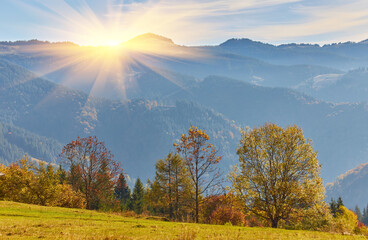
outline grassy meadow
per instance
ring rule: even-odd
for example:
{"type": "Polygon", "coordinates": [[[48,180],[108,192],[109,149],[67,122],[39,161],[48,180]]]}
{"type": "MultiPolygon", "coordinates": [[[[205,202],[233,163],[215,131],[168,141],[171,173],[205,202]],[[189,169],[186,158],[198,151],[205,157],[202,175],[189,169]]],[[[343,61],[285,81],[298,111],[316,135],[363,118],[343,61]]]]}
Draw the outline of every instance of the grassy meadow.
{"type": "Polygon", "coordinates": [[[183,240],[198,239],[275,239],[365,239],[364,237],[358,236],[347,236],[320,232],[287,230],[267,228],[256,228],[229,226],[209,225],[200,224],[167,222],[146,218],[123,217],[116,214],[108,214],[87,210],[52,207],[47,207],[4,201],[0,201],[0,239],[158,239],[162,240],[167,239],[179,239],[183,240]]]}

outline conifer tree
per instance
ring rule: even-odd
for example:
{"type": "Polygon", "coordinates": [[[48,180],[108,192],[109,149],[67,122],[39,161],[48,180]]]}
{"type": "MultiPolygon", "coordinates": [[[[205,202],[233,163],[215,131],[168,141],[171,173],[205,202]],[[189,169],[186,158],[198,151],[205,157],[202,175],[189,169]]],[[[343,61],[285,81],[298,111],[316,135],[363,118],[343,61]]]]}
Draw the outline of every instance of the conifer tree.
{"type": "Polygon", "coordinates": [[[119,200],[121,209],[122,211],[124,210],[128,210],[129,208],[131,196],[131,191],[128,185],[127,184],[126,177],[125,179],[124,173],[120,173],[119,177],[116,184],[114,191],[114,193],[117,199],[119,200]]]}
{"type": "Polygon", "coordinates": [[[132,203],[133,211],[138,214],[140,214],[143,212],[144,202],[144,188],[140,178],[138,178],[133,189],[132,198],[132,203]]]}
{"type": "Polygon", "coordinates": [[[358,206],[357,204],[355,207],[355,210],[354,211],[357,216],[358,220],[361,222],[363,221],[363,216],[361,211],[359,207],[358,206]]]}
{"type": "Polygon", "coordinates": [[[59,183],[62,184],[66,182],[67,180],[67,173],[64,168],[60,165],[59,166],[59,167],[57,171],[57,174],[59,179],[59,183]]]}

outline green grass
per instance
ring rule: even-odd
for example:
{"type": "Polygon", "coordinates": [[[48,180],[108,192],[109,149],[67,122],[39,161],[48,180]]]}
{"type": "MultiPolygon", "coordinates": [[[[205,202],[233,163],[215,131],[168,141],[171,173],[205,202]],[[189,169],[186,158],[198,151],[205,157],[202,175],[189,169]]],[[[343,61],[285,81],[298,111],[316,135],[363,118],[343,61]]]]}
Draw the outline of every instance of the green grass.
{"type": "Polygon", "coordinates": [[[122,217],[117,215],[101,213],[93,211],[52,207],[45,207],[33,205],[2,201],[0,201],[0,239],[111,239],[180,239],[184,240],[197,239],[244,239],[248,240],[257,239],[290,239],[294,240],[299,239],[365,239],[364,237],[358,236],[345,236],[337,234],[330,234],[321,232],[305,231],[297,231],[267,228],[257,228],[211,225],[167,222],[140,218],[132,218],[122,217]]]}

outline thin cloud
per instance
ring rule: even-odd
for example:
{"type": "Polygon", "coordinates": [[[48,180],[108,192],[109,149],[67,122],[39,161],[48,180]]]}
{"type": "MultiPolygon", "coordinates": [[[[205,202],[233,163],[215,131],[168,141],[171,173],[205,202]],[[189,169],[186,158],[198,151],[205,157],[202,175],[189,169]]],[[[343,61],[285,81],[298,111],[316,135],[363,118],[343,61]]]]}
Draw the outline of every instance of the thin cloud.
{"type": "Polygon", "coordinates": [[[364,0],[340,1],[322,0],[318,1],[310,0],[199,0],[180,1],[176,0],[166,0],[130,1],[106,1],[107,6],[102,10],[85,0],[79,0],[77,4],[71,4],[61,0],[54,1],[44,0],[11,0],[17,1],[19,6],[34,14],[43,23],[37,25],[31,22],[34,32],[46,40],[47,38],[72,41],[84,45],[98,45],[109,40],[119,41],[123,42],[140,34],[151,32],[172,38],[176,43],[188,45],[211,44],[216,44],[233,37],[245,37],[273,43],[298,42],[306,41],[319,43],[326,42],[332,42],[345,39],[358,41],[368,37],[364,33],[363,29],[368,29],[368,2],[364,0]]]}
{"type": "MultiPolygon", "coordinates": [[[[296,40],[300,42],[302,39],[315,37],[317,43],[343,41],[353,40],[358,41],[368,37],[368,34],[362,29],[367,29],[368,25],[368,2],[364,1],[356,1],[352,2],[346,2],[337,6],[332,4],[320,6],[306,6],[300,5],[292,9],[293,13],[300,17],[293,22],[268,24],[255,28],[250,27],[243,30],[241,34],[248,34],[258,39],[276,42],[278,41],[283,42],[296,40]],[[329,41],[317,39],[322,35],[328,35],[332,37],[329,41]]],[[[233,32],[233,34],[240,34],[237,32],[233,32]]]]}

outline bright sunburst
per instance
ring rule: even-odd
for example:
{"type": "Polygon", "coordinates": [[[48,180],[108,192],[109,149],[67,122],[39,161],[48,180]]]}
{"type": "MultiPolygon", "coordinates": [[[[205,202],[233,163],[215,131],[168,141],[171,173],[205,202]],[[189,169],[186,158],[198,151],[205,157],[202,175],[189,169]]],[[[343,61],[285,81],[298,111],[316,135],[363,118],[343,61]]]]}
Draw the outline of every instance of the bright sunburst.
{"type": "Polygon", "coordinates": [[[50,64],[37,66],[36,71],[40,75],[52,78],[66,86],[80,88],[96,96],[105,96],[107,91],[112,98],[127,99],[127,89],[139,88],[135,80],[142,69],[149,69],[176,84],[175,79],[165,72],[160,59],[175,57],[175,59],[196,58],[200,57],[201,53],[192,51],[187,48],[176,45],[170,40],[153,34],[146,34],[129,41],[136,34],[132,30],[135,26],[150,25],[150,22],[144,22],[145,16],[124,15],[124,5],[113,6],[108,2],[106,7],[107,11],[103,19],[99,18],[84,0],[77,1],[81,3],[77,8],[64,1],[53,1],[39,0],[40,4],[49,11],[33,8],[32,10],[44,15],[63,26],[63,28],[47,29],[52,34],[63,34],[66,39],[78,39],[78,45],[68,44],[59,44],[28,46],[21,48],[19,52],[32,52],[48,59],[50,64]],[[122,25],[129,21],[129,25],[122,25]]]}

